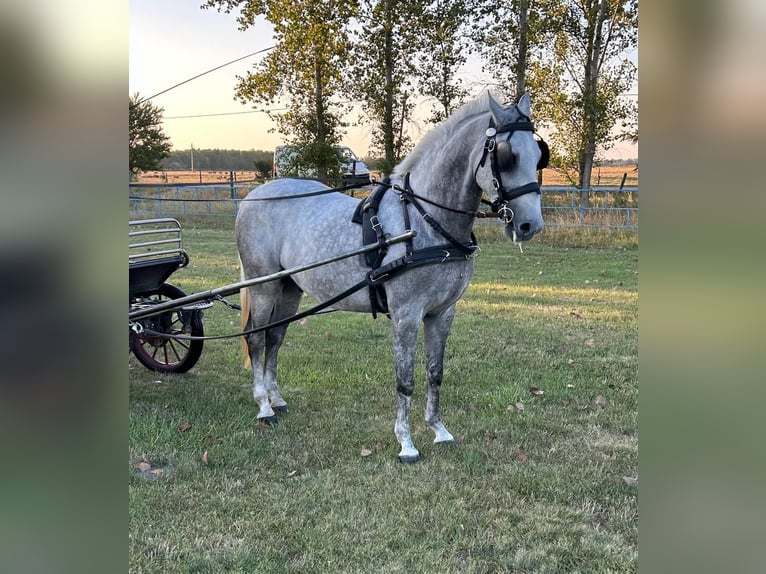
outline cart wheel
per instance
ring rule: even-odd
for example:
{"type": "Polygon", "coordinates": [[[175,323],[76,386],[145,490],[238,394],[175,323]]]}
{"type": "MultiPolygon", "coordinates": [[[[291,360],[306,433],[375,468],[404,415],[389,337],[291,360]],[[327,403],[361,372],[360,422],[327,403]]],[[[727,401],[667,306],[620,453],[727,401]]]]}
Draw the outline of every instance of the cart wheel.
{"type": "MultiPolygon", "coordinates": [[[[203,340],[172,339],[156,336],[142,336],[130,331],[131,349],[138,361],[153,371],[182,373],[186,372],[194,366],[200,357],[203,346],[203,340]]],[[[175,309],[159,315],[140,320],[144,328],[167,334],[202,336],[204,331],[200,310],[185,311],[175,309]]],[[[173,284],[163,283],[157,294],[141,298],[141,302],[151,302],[158,303],[186,296],[184,292],[173,284]]]]}

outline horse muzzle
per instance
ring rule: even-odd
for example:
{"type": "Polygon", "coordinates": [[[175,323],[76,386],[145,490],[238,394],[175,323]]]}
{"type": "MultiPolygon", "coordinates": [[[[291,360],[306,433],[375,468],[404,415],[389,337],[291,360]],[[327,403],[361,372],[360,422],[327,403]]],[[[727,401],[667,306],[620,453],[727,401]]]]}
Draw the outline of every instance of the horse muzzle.
{"type": "Polygon", "coordinates": [[[506,225],[504,231],[505,235],[515,242],[521,242],[530,240],[535,235],[543,229],[543,225],[542,220],[533,221],[529,220],[523,221],[519,219],[515,219],[506,225]]]}
{"type": "Polygon", "coordinates": [[[500,194],[502,198],[497,209],[502,214],[501,218],[505,221],[505,235],[515,242],[527,241],[543,229],[543,221],[540,206],[541,189],[537,183],[533,182],[520,187],[509,190],[502,189],[500,194]],[[510,202],[515,202],[512,209],[510,202]]]}

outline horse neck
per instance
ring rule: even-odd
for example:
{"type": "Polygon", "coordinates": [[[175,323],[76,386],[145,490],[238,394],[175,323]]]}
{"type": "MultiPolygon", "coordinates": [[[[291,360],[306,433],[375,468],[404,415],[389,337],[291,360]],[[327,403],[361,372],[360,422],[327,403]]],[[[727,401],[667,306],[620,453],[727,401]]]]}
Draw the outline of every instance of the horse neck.
{"type": "MultiPolygon", "coordinates": [[[[410,184],[413,192],[439,205],[463,211],[474,212],[478,209],[481,197],[481,191],[475,181],[474,173],[480,157],[483,134],[486,129],[485,119],[467,122],[450,133],[445,145],[431,145],[428,150],[422,150],[416,163],[410,169],[410,184]]],[[[473,216],[452,212],[426,203],[425,208],[440,224],[458,239],[465,241],[469,239],[474,219],[473,216]]]]}

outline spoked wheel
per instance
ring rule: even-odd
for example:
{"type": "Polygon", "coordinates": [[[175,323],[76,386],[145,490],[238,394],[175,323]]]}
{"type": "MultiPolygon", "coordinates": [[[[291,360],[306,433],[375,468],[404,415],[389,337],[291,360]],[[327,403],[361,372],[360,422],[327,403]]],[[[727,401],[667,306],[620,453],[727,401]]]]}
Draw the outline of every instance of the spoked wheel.
{"type": "MultiPolygon", "coordinates": [[[[149,334],[138,334],[130,331],[130,346],[136,358],[145,366],[153,371],[183,373],[194,367],[200,356],[204,345],[202,340],[171,339],[149,334]]],[[[201,311],[176,309],[157,315],[139,320],[144,329],[166,334],[181,335],[203,336],[203,327],[201,311]]],[[[150,305],[184,297],[185,293],[174,285],[163,283],[157,294],[139,298],[130,303],[134,304],[150,305]]]]}

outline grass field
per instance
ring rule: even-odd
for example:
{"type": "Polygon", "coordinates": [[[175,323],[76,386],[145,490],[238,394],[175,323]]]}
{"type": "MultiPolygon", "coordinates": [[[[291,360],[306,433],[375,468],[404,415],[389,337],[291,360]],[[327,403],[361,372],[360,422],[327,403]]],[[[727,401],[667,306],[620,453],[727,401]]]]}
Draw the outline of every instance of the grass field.
{"type": "MultiPolygon", "coordinates": [[[[280,357],[281,390],[291,409],[274,428],[256,424],[250,373],[243,369],[237,340],[207,341],[199,364],[187,375],[157,375],[130,358],[129,529],[131,572],[263,572],[582,573],[635,572],[637,568],[638,253],[635,239],[553,234],[526,244],[522,253],[490,226],[479,226],[481,250],[472,284],[460,303],[447,350],[442,398],[443,421],[459,441],[453,446],[435,445],[423,421],[423,368],[418,368],[412,422],[413,438],[424,459],[411,467],[398,463],[393,427],[396,406],[389,320],[339,312],[313,317],[291,327],[280,357]]],[[[238,281],[236,250],[230,225],[183,222],[191,264],[171,279],[189,293],[238,281]]],[[[219,304],[205,312],[206,335],[237,331],[239,315],[219,304]]]]}

